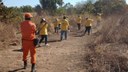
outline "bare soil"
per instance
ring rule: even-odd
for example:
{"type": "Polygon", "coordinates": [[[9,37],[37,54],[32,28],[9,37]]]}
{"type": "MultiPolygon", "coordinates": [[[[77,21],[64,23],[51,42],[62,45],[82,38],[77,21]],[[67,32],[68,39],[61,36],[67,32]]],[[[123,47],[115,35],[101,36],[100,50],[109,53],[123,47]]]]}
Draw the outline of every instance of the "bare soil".
{"type": "MultiPolygon", "coordinates": [[[[36,72],[84,72],[86,71],[85,64],[86,64],[84,58],[85,58],[85,54],[88,53],[88,50],[86,50],[86,43],[88,42],[87,40],[89,36],[87,35],[83,36],[79,36],[79,34],[81,34],[80,30],[79,32],[70,32],[69,36],[67,40],[59,41],[59,35],[57,34],[51,35],[49,38],[49,42],[50,46],[46,47],[47,46],[44,46],[37,48],[37,59],[36,68],[36,72]]],[[[0,72],[30,72],[31,69],[30,56],[28,56],[28,68],[26,70],[22,69],[23,67],[22,54],[23,53],[19,51],[21,47],[22,46],[10,46],[9,48],[0,51],[0,72]]]]}

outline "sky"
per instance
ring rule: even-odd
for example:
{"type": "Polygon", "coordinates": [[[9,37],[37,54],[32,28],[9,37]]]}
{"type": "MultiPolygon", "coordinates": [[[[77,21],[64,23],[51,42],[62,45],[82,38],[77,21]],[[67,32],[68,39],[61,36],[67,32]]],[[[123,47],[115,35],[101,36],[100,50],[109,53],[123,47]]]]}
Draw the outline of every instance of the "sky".
{"type": "MultiPolygon", "coordinates": [[[[4,4],[9,7],[14,6],[21,7],[19,6],[28,5],[32,5],[30,6],[35,7],[38,3],[39,5],[39,0],[3,0],[4,4]]],[[[63,3],[68,3],[69,2],[73,5],[74,5],[78,2],[85,1],[87,0],[62,0],[65,2],[63,3]]]]}
{"type": "MultiPolygon", "coordinates": [[[[35,7],[38,3],[39,5],[39,0],[3,0],[4,4],[9,7],[14,6],[21,7],[19,6],[28,5],[32,5],[30,6],[35,7]]],[[[87,1],[85,0],[63,0],[65,4],[66,3],[72,3],[70,4],[75,5],[77,3],[83,1],[87,1]]],[[[126,0],[126,1],[128,5],[128,0],[126,0]]]]}

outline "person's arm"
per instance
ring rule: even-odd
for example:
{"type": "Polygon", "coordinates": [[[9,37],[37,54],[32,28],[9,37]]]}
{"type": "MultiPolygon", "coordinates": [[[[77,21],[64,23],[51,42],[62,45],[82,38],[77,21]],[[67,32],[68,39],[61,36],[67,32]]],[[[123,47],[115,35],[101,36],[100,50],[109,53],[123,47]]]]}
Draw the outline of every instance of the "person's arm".
{"type": "Polygon", "coordinates": [[[68,21],[67,20],[68,30],[70,30],[70,25],[68,21]]]}
{"type": "Polygon", "coordinates": [[[36,32],[36,29],[37,31],[36,26],[34,22],[32,28],[33,32],[37,33],[36,32]]]}

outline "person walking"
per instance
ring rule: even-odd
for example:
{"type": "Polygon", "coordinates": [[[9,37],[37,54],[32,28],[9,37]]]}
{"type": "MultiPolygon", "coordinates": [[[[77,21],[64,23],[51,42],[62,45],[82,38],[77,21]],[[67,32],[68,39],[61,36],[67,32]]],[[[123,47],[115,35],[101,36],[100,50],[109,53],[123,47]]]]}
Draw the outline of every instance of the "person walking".
{"type": "Polygon", "coordinates": [[[47,23],[45,18],[42,18],[41,22],[39,23],[41,23],[40,27],[40,31],[39,34],[41,37],[40,41],[39,42],[39,46],[42,46],[40,45],[43,40],[45,39],[45,45],[48,46],[48,23],[47,23]]]}
{"type": "Polygon", "coordinates": [[[78,16],[77,21],[77,25],[79,31],[81,28],[81,23],[82,19],[81,16],[78,16]]]}
{"type": "Polygon", "coordinates": [[[56,18],[54,24],[54,29],[55,33],[58,33],[59,29],[59,23],[58,18],[56,18]]]}
{"type": "Polygon", "coordinates": [[[85,28],[84,35],[85,35],[87,31],[89,36],[91,31],[93,21],[94,20],[90,18],[86,18],[85,28]]]}
{"type": "Polygon", "coordinates": [[[59,31],[61,28],[61,19],[59,18],[57,19],[59,31]]]}
{"type": "Polygon", "coordinates": [[[67,35],[69,28],[69,23],[66,17],[67,16],[64,16],[62,21],[61,28],[61,34],[60,39],[62,42],[63,38],[64,36],[66,41],[68,35],[67,35]]]}
{"type": "Polygon", "coordinates": [[[32,66],[31,67],[31,72],[35,72],[36,57],[36,50],[33,40],[34,42],[35,36],[36,38],[35,34],[36,30],[36,26],[35,23],[32,22],[31,19],[33,17],[31,13],[25,13],[25,21],[21,22],[20,26],[21,25],[22,42],[23,54],[24,69],[28,68],[27,67],[27,57],[30,50],[31,62],[32,66]]]}

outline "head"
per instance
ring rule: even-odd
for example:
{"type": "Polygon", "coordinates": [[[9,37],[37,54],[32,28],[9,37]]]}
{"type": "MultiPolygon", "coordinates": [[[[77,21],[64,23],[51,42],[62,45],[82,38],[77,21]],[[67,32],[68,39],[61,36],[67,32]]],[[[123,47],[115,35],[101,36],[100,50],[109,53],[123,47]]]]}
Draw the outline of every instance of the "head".
{"type": "Polygon", "coordinates": [[[25,13],[24,17],[25,15],[25,20],[31,20],[32,16],[33,17],[31,13],[25,13]]]}
{"type": "Polygon", "coordinates": [[[0,2],[0,6],[1,8],[4,7],[4,3],[2,2],[0,2]]]}
{"type": "Polygon", "coordinates": [[[88,20],[88,18],[85,19],[88,20]]]}
{"type": "Polygon", "coordinates": [[[46,20],[47,19],[43,18],[41,19],[41,23],[46,22],[46,20]]]}
{"type": "Polygon", "coordinates": [[[3,2],[0,2],[0,5],[3,5],[3,2]]]}
{"type": "Polygon", "coordinates": [[[63,19],[66,19],[66,16],[64,16],[63,19]]]}

